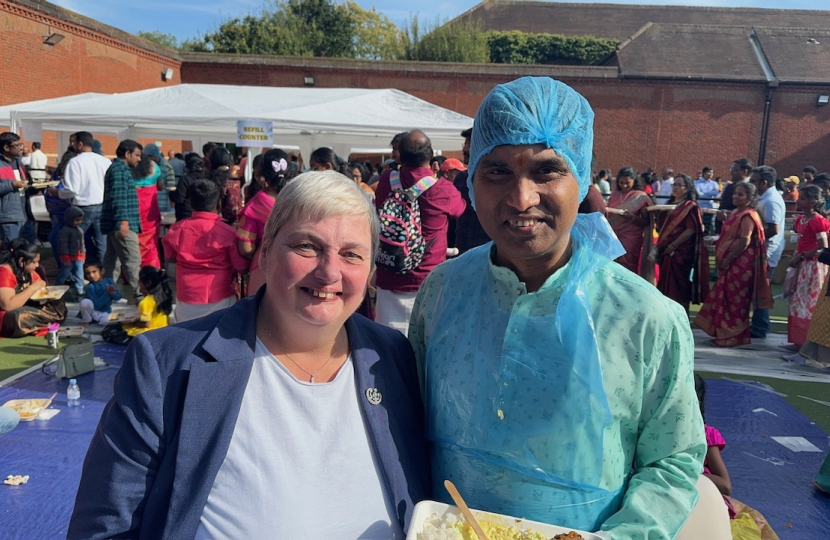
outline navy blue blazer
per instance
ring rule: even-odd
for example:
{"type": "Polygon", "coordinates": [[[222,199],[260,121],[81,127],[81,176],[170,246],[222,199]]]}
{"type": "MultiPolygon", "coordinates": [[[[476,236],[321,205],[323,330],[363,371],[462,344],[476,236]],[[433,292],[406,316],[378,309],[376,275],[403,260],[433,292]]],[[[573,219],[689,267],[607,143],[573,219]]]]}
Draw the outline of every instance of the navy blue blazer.
{"type": "MultiPolygon", "coordinates": [[[[232,307],[206,317],[138,335],[127,350],[123,365],[116,377],[114,397],[106,407],[88,450],[67,538],[87,540],[101,538],[179,539],[193,538],[214,480],[227,452],[253,362],[256,339],[256,313],[264,288],[254,297],[245,298],[232,307]]],[[[360,403],[388,493],[394,503],[401,526],[407,528],[414,504],[429,497],[430,475],[421,398],[413,352],[407,339],[401,334],[354,314],[346,323],[360,403]],[[382,396],[379,405],[371,404],[365,391],[376,388],[382,396]]]]}

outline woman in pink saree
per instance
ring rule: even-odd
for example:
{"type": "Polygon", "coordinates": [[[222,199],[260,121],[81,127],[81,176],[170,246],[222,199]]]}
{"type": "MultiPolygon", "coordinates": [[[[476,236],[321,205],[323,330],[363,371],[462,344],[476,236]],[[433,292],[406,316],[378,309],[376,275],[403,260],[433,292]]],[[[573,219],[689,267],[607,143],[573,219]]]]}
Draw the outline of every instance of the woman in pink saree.
{"type": "Polygon", "coordinates": [[[716,346],[729,347],[751,343],[750,332],[750,308],[772,308],[772,302],[768,272],[763,224],[754,207],[757,203],[757,188],[748,181],[737,185],[732,198],[736,208],[723,223],[720,237],[716,245],[716,262],[719,276],[717,281],[710,291],[694,323],[712,337],[716,346]]]}
{"type": "Polygon", "coordinates": [[[265,153],[258,169],[253,170],[255,178],[263,177],[267,186],[252,197],[240,214],[240,218],[237,227],[237,248],[242,256],[250,259],[247,284],[245,295],[254,295],[265,281],[265,277],[259,266],[259,255],[264,228],[279,193],[296,173],[296,169],[289,168],[287,154],[279,149],[272,149],[265,153]]]}
{"type": "MultiPolygon", "coordinates": [[[[650,219],[646,209],[654,204],[651,199],[640,187],[637,172],[631,167],[624,167],[619,171],[616,182],[616,190],[610,195],[607,205],[609,210],[607,218],[618,238],[626,250],[626,254],[615,260],[631,271],[639,275],[645,234],[650,232],[650,219]],[[622,212],[616,212],[609,209],[615,209],[622,212]]],[[[652,241],[649,233],[648,240],[652,241]]]]}
{"type": "Polygon", "coordinates": [[[134,171],[136,189],[138,198],[140,222],[142,231],[138,233],[139,249],[141,257],[141,266],[152,266],[156,268],[161,268],[161,264],[158,247],[159,232],[161,225],[161,216],[158,201],[158,193],[163,187],[161,172],[161,167],[154,162],[150,156],[144,155],[134,171]]]}

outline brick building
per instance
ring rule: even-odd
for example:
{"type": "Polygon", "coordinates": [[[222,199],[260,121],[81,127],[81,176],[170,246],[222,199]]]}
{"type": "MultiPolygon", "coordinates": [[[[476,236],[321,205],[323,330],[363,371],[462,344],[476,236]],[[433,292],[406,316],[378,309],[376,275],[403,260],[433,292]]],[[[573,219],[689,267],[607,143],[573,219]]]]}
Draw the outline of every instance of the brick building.
{"type": "Polygon", "coordinates": [[[552,76],[571,84],[590,101],[596,113],[596,152],[599,166],[615,169],[628,164],[638,168],[670,166],[693,175],[704,165],[714,166],[718,175],[725,176],[732,159],[746,157],[775,166],[783,175],[798,173],[804,165],[813,164],[821,170],[830,170],[830,106],[820,105],[820,96],[830,96],[830,30],[830,10],[780,10],[485,1],[458,18],[480,18],[486,27],[620,38],[619,50],[600,67],[358,61],[360,60],[204,54],[176,54],[107,26],[37,0],[0,0],[0,46],[14,50],[21,59],[35,59],[22,83],[0,82],[0,105],[90,91],[115,92],[181,82],[303,87],[310,76],[317,87],[397,88],[428,101],[471,116],[492,86],[525,75],[552,76]],[[54,47],[43,44],[43,38],[55,31],[67,37],[54,47]],[[168,67],[175,71],[172,81],[161,81],[161,72],[168,67]]]}
{"type": "MultiPolygon", "coordinates": [[[[48,3],[36,0],[0,0],[0,45],[10,66],[15,66],[18,75],[0,77],[0,106],[10,104],[90,92],[112,93],[138,90],[181,82],[181,62],[176,54],[153,43],[48,3]],[[52,46],[45,39],[52,35],[64,37],[52,46]],[[162,73],[168,69],[172,69],[172,78],[162,81],[162,73]]],[[[44,151],[53,156],[57,151],[56,134],[46,132],[43,139],[44,151]]],[[[117,142],[115,137],[101,136],[105,151],[113,155],[117,142]]]]}

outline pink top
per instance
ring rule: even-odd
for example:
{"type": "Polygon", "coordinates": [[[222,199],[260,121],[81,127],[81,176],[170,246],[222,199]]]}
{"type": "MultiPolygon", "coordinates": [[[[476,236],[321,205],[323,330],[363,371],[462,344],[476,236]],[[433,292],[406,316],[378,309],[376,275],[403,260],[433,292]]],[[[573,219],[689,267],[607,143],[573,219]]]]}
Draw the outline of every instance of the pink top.
{"type": "Polygon", "coordinates": [[[819,247],[817,235],[823,232],[826,233],[830,230],[830,222],[823,216],[816,214],[813,218],[803,223],[804,215],[797,216],[795,220],[794,227],[795,232],[799,233],[799,237],[797,247],[797,253],[802,253],[816,249],[819,247]]]}
{"type": "MultiPolygon", "coordinates": [[[[418,198],[423,235],[428,246],[421,264],[413,271],[407,274],[397,274],[380,267],[376,268],[376,282],[378,287],[392,292],[416,292],[431,270],[446,259],[447,233],[450,218],[460,217],[466,208],[466,203],[459,192],[452,183],[442,177],[439,181],[418,198]]],[[[427,167],[414,168],[402,167],[400,178],[403,189],[410,187],[423,177],[434,175],[433,171],[427,167]]],[[[375,206],[379,211],[391,191],[388,170],[378,180],[375,199],[375,206]]]]}
{"type": "Polygon", "coordinates": [[[176,222],[162,239],[165,257],[177,263],[176,282],[178,300],[191,304],[208,304],[218,302],[236,294],[232,281],[232,270],[247,271],[248,261],[239,254],[236,245],[236,233],[233,227],[224,223],[218,214],[207,212],[194,211],[192,217],[176,222]]]}
{"type": "Polygon", "coordinates": [[[252,244],[255,248],[253,253],[249,260],[248,295],[253,295],[265,281],[265,276],[259,268],[259,257],[262,239],[266,223],[276,201],[263,190],[250,199],[241,213],[236,232],[236,239],[252,244]]]}
{"type": "MultiPolygon", "coordinates": [[[[726,442],[722,436],[718,429],[704,424],[705,431],[705,435],[707,443],[707,447],[718,447],[721,451],[725,448],[726,442]]],[[[704,473],[710,473],[708,468],[704,462],[704,473]]]]}

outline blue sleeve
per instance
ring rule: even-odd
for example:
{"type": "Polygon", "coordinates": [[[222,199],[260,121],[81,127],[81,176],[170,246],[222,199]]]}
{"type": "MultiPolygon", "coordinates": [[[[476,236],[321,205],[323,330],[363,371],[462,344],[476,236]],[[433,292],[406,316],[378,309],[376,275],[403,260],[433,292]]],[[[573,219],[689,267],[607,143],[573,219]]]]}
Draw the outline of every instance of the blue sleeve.
{"type": "Polygon", "coordinates": [[[122,299],[122,296],[118,288],[111,278],[104,278],[102,281],[104,285],[104,289],[110,285],[115,286],[115,294],[111,295],[111,299],[115,301],[122,299]]]}
{"type": "Polygon", "coordinates": [[[13,182],[9,180],[0,180],[0,196],[2,196],[12,192],[17,189],[13,186],[13,182]]]}
{"type": "Polygon", "coordinates": [[[162,410],[164,386],[155,351],[148,341],[138,336],[127,349],[122,367],[114,379],[114,396],[106,406],[87,453],[67,535],[68,539],[140,538],[146,503],[156,479],[164,453],[163,433],[165,429],[162,410]]]}

